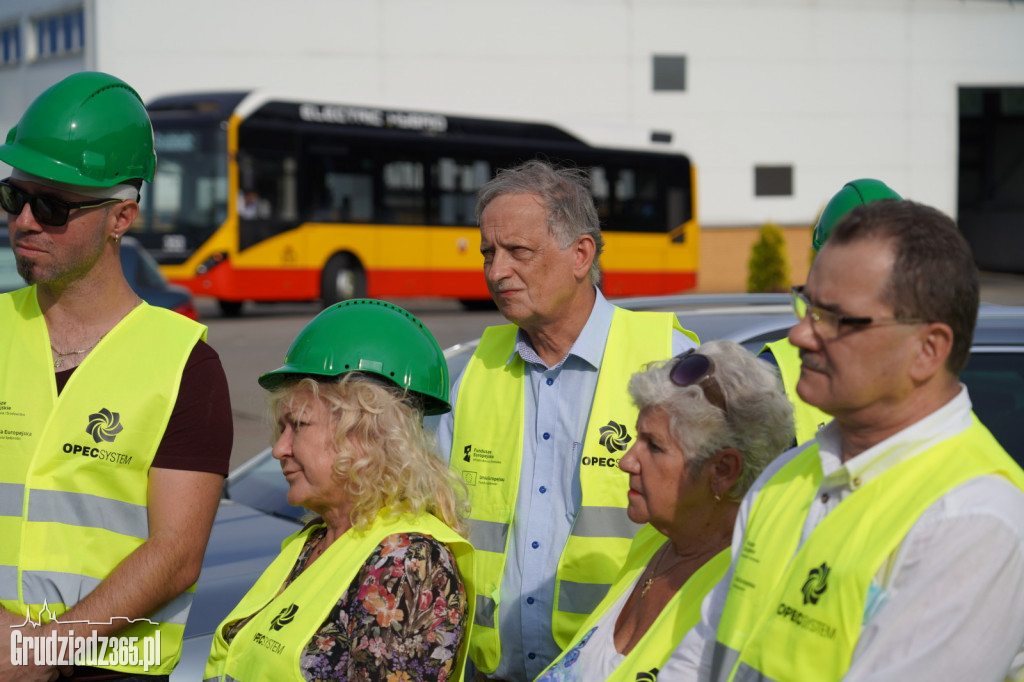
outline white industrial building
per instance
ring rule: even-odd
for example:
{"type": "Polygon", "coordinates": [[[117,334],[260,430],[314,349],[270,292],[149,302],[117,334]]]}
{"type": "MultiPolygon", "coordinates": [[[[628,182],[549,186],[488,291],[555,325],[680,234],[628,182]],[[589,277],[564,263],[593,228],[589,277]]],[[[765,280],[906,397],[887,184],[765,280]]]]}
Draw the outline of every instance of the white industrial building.
{"type": "Polygon", "coordinates": [[[127,80],[146,100],[178,92],[270,88],[307,97],[329,97],[354,104],[556,123],[593,144],[669,148],[687,153],[698,170],[698,216],[705,227],[747,226],[772,221],[785,225],[809,225],[827,198],[847,180],[867,176],[881,177],[906,197],[929,203],[960,219],[984,268],[1024,270],[1024,59],[1024,3],[1002,0],[523,0],[514,3],[479,0],[313,0],[176,0],[170,3],[117,0],[0,0],[0,127],[7,131],[34,96],[62,77],[77,70],[103,70],[127,80]]]}

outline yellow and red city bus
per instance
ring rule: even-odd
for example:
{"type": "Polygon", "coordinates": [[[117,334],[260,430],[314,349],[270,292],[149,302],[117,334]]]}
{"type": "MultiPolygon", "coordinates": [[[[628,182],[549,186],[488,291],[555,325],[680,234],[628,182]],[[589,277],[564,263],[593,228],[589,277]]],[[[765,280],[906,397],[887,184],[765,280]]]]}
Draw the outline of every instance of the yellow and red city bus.
{"type": "Polygon", "coordinates": [[[187,285],[195,294],[217,298],[224,314],[239,314],[243,301],[300,301],[321,299],[325,305],[352,297],[446,297],[459,299],[470,306],[488,300],[474,214],[477,190],[499,170],[535,157],[588,169],[607,245],[601,261],[605,294],[612,297],[681,292],[695,287],[699,245],[693,167],[683,154],[593,147],[555,126],[521,121],[492,120],[290,99],[256,91],[207,93],[161,97],[148,105],[154,128],[158,159],[156,176],[143,201],[137,236],[155,257],[170,280],[187,285]]]}

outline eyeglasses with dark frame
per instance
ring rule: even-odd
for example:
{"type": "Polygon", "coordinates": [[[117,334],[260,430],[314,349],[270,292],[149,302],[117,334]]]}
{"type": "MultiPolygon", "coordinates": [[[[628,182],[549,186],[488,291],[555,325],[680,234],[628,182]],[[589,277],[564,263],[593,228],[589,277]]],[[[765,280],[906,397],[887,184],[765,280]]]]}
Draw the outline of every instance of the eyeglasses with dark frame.
{"type": "Polygon", "coordinates": [[[681,387],[692,386],[697,386],[701,388],[707,401],[728,415],[727,403],[721,388],[714,377],[715,371],[714,361],[711,357],[698,353],[696,349],[690,349],[676,357],[676,363],[670,371],[669,377],[673,384],[681,387]]]}
{"type": "Polygon", "coordinates": [[[920,324],[928,322],[922,318],[884,318],[849,316],[844,316],[811,303],[804,293],[804,285],[791,287],[793,310],[798,320],[802,320],[809,316],[813,325],[819,325],[830,332],[830,335],[837,335],[842,326],[861,327],[901,324],[920,324]]]}
{"type": "Polygon", "coordinates": [[[36,221],[43,225],[54,227],[60,227],[66,225],[72,210],[94,207],[124,201],[123,199],[111,198],[77,202],[69,202],[50,195],[33,195],[10,183],[9,179],[0,180],[0,209],[9,214],[15,216],[20,215],[25,205],[28,204],[36,221]]]}

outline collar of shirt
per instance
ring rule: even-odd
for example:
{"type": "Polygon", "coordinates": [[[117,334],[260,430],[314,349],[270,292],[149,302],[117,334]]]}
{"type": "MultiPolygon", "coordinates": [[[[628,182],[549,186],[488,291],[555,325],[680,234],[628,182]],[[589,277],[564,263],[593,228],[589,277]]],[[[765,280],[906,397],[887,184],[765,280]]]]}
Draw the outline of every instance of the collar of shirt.
{"type": "Polygon", "coordinates": [[[972,405],[966,388],[962,384],[959,393],[944,406],[905,429],[859,454],[845,463],[841,459],[841,437],[837,426],[833,420],[818,433],[819,453],[824,475],[819,491],[836,491],[840,497],[844,497],[909,458],[967,429],[972,424],[972,405]]]}
{"type": "MultiPolygon", "coordinates": [[[[586,362],[594,369],[600,367],[609,328],[616,308],[603,295],[599,289],[595,289],[596,296],[593,308],[584,327],[565,356],[553,368],[561,366],[569,356],[575,356],[586,362]],[[603,329],[607,333],[601,334],[597,331],[603,329]]],[[[525,332],[519,328],[514,350],[508,359],[510,363],[517,353],[527,363],[537,364],[549,369],[533,348],[525,332]]]]}

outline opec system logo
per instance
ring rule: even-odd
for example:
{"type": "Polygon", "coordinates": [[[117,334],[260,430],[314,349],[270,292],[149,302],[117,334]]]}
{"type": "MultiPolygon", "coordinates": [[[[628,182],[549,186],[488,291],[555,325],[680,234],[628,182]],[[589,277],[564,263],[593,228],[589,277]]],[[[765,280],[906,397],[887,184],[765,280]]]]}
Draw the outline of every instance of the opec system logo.
{"type": "Polygon", "coordinates": [[[99,412],[90,415],[86,431],[94,440],[97,443],[105,442],[112,443],[116,437],[123,429],[117,412],[112,412],[106,408],[102,408],[99,412]]]}
{"type": "Polygon", "coordinates": [[[805,605],[809,603],[813,605],[817,604],[822,594],[826,591],[828,578],[830,572],[830,568],[824,561],[820,567],[814,568],[809,571],[809,575],[802,588],[805,605]]]}
{"type": "Polygon", "coordinates": [[[609,453],[626,450],[628,443],[632,440],[625,425],[620,424],[612,420],[606,425],[599,429],[600,439],[600,444],[606,447],[609,453]]]}
{"type": "Polygon", "coordinates": [[[270,626],[273,630],[277,631],[281,630],[284,626],[289,624],[293,621],[298,610],[298,606],[293,603],[281,610],[274,618],[270,626]]]}

